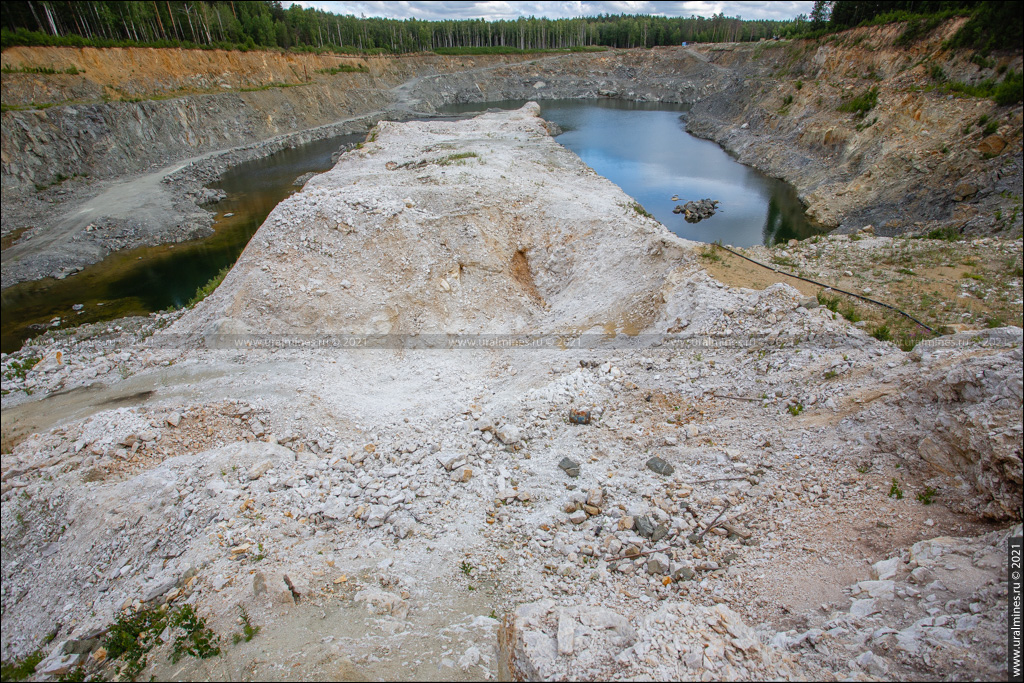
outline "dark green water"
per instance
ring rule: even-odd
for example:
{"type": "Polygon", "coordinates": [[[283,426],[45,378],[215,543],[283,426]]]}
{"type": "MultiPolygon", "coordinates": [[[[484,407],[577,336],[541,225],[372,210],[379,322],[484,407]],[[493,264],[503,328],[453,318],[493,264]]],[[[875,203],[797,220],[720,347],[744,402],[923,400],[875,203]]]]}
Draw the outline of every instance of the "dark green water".
{"type": "MultiPolygon", "coordinates": [[[[634,103],[615,100],[553,100],[539,102],[544,118],[558,124],[565,132],[556,139],[601,175],[614,182],[678,236],[695,241],[724,243],[744,247],[807,238],[822,231],[810,222],[792,186],[739,163],[717,145],[686,133],[683,107],[654,103],[634,103]],[[695,224],[686,223],[683,215],[672,213],[677,204],[705,198],[720,200],[716,215],[695,224]],[[680,202],[670,200],[676,194],[680,202]]],[[[452,105],[441,110],[446,113],[463,113],[489,107],[508,109],[521,107],[526,101],[496,102],[452,105]]]]}
{"type": "Polygon", "coordinates": [[[292,183],[298,176],[310,171],[321,172],[331,168],[331,155],[344,144],[361,140],[364,136],[360,134],[335,137],[284,150],[262,159],[243,163],[227,171],[216,186],[226,191],[228,197],[218,204],[214,234],[208,238],[172,245],[140,248],[112,254],[99,263],[63,280],[50,278],[16,285],[2,291],[2,342],[0,350],[9,353],[18,350],[24,340],[39,333],[54,317],[60,317],[63,325],[75,325],[131,315],[142,315],[187,303],[197,290],[223,268],[234,264],[251,237],[278,203],[300,188],[292,183]],[[72,309],[77,303],[84,306],[80,313],[72,309]]]}

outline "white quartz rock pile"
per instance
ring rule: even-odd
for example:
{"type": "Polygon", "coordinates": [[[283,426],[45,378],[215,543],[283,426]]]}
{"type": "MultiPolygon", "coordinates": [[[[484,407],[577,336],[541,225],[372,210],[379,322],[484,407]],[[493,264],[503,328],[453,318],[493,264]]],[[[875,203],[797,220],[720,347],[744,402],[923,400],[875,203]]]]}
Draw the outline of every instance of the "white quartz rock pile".
{"type": "Polygon", "coordinates": [[[792,656],[762,642],[741,617],[724,605],[705,607],[683,601],[664,602],[656,611],[633,621],[614,611],[600,606],[559,606],[551,598],[521,606],[506,618],[499,633],[502,675],[511,680],[572,680],[582,671],[597,679],[634,680],[640,678],[658,680],[771,680],[790,677],[799,672],[792,656]]]}

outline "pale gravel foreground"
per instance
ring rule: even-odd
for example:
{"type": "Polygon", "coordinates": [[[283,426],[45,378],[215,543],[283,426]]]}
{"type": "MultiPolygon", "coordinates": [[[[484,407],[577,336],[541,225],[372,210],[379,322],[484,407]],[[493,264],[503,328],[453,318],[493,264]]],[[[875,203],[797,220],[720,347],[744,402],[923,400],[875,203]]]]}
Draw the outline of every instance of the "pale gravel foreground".
{"type": "MultiPolygon", "coordinates": [[[[958,334],[948,346],[904,352],[870,337],[780,284],[761,291],[729,289],[703,273],[694,247],[633,210],[631,199],[549,138],[535,105],[457,123],[381,123],[370,141],[275,209],[216,293],[188,313],[155,316],[132,336],[95,330],[34,350],[48,355],[24,380],[4,380],[5,421],[43,394],[103,382],[91,409],[23,443],[3,459],[2,643],[4,660],[32,651],[58,626],[54,653],[38,670],[54,673],[96,658],[96,633],[127,605],[191,602],[225,638],[223,657],[172,665],[156,650],[149,672],[160,678],[447,678],[701,679],[999,677],[1005,669],[1005,537],[1020,532],[1021,478],[1022,357],[1020,328],[958,334]],[[428,349],[409,347],[485,333],[541,336],[542,348],[428,349]],[[367,333],[386,348],[258,348],[286,340],[363,344],[367,333]],[[230,644],[241,604],[261,631],[250,643],[230,644]],[[569,409],[591,409],[591,425],[569,424],[569,409]],[[645,466],[653,455],[675,467],[662,475],[645,466]],[[915,499],[928,485],[938,491],[932,506],[915,499]],[[97,410],[96,405],[116,394],[125,407],[97,410]],[[564,457],[580,467],[578,479],[558,467],[564,457]],[[574,348],[579,333],[593,348],[574,348]],[[905,497],[888,496],[895,480],[905,497]]],[[[68,395],[38,401],[42,412],[68,395]]]]}

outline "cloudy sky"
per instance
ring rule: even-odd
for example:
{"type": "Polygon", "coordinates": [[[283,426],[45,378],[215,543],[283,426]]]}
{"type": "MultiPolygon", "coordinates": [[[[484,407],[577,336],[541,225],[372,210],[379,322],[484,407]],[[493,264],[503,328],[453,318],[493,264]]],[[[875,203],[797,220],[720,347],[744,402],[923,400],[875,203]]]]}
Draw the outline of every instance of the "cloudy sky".
{"type": "Polygon", "coordinates": [[[694,1],[594,1],[572,0],[512,2],[508,1],[464,1],[448,0],[379,2],[375,1],[323,1],[311,0],[296,3],[306,7],[314,7],[338,14],[361,15],[402,19],[414,18],[427,20],[481,18],[490,20],[513,19],[523,16],[562,18],[603,14],[645,14],[667,16],[710,16],[718,13],[750,19],[791,19],[800,14],[809,14],[814,1],[728,2],[694,1]]]}

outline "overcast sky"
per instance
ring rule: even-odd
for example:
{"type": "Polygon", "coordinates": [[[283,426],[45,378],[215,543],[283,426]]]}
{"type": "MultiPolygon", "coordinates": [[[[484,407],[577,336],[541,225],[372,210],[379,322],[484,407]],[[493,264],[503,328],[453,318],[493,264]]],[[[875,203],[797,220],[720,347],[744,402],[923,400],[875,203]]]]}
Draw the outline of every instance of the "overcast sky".
{"type": "Polygon", "coordinates": [[[533,16],[553,18],[565,18],[603,14],[645,14],[665,16],[710,16],[718,13],[750,19],[791,19],[800,14],[809,14],[814,1],[782,1],[760,2],[746,1],[722,2],[700,1],[574,1],[570,0],[513,2],[509,1],[464,1],[448,0],[380,2],[376,1],[328,1],[308,0],[296,3],[306,7],[314,7],[335,13],[404,19],[413,18],[429,20],[481,18],[493,20],[533,16]]]}

